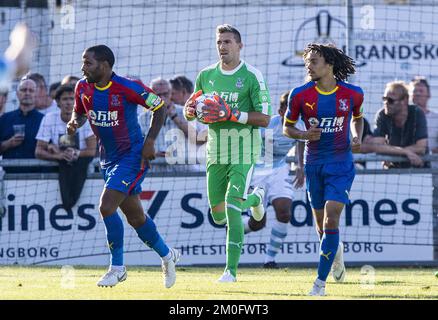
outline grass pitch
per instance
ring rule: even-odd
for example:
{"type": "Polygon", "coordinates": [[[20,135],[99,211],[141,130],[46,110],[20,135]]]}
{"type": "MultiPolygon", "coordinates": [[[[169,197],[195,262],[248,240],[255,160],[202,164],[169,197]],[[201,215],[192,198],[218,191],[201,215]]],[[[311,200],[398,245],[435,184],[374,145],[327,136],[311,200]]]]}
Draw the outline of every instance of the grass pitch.
{"type": "MultiPolygon", "coordinates": [[[[212,299],[223,300],[283,300],[316,298],[307,296],[317,271],[313,268],[284,268],[276,270],[267,270],[259,268],[239,268],[238,283],[219,284],[215,282],[224,270],[221,268],[177,267],[177,282],[170,290],[163,287],[160,267],[129,267],[127,280],[112,288],[98,288],[96,283],[106,270],[105,268],[76,267],[72,270],[61,269],[61,267],[35,267],[1,266],[0,271],[0,300],[32,299],[37,300],[55,300],[98,299],[110,300],[114,299],[157,300],[208,300],[212,299]]],[[[347,274],[344,284],[334,283],[331,276],[328,280],[325,299],[438,299],[438,279],[434,276],[435,268],[376,268],[374,276],[361,274],[361,268],[347,268],[347,274]]]]}

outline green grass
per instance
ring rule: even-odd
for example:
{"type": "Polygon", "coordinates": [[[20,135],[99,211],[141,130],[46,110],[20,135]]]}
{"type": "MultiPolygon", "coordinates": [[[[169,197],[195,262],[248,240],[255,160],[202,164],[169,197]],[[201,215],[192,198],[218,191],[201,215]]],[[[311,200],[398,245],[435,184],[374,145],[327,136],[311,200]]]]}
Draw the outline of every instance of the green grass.
{"type": "MultiPolygon", "coordinates": [[[[66,288],[62,286],[61,267],[35,267],[1,266],[0,271],[0,300],[31,299],[73,300],[78,299],[147,299],[174,300],[197,299],[206,300],[210,299],[225,300],[235,299],[252,300],[310,299],[306,294],[310,289],[315,276],[316,270],[312,268],[285,268],[277,270],[266,270],[259,268],[239,268],[238,283],[226,284],[219,284],[215,281],[221,274],[222,268],[177,267],[177,282],[172,289],[164,289],[161,278],[161,269],[157,267],[129,267],[127,280],[113,288],[99,288],[95,284],[106,268],[74,267],[74,288],[66,288]]],[[[346,280],[343,284],[334,283],[330,277],[326,289],[327,296],[323,299],[438,299],[438,279],[434,276],[435,270],[431,268],[416,268],[376,268],[374,288],[367,288],[362,285],[364,278],[360,273],[360,268],[348,268],[346,280]]]]}

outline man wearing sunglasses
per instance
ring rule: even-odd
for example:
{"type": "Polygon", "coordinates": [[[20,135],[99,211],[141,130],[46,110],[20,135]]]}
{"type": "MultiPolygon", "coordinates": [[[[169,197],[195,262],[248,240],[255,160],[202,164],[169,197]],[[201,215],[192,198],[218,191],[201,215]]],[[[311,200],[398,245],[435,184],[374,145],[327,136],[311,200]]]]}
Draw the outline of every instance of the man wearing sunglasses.
{"type": "Polygon", "coordinates": [[[395,81],[387,84],[382,98],[383,102],[383,108],[378,111],[376,115],[373,143],[375,147],[375,152],[389,155],[406,156],[409,161],[397,164],[391,163],[385,163],[385,167],[408,167],[412,166],[419,167],[423,167],[424,163],[421,156],[425,154],[427,149],[427,128],[426,119],[423,111],[415,105],[408,105],[409,96],[406,84],[402,81],[395,81]]]}

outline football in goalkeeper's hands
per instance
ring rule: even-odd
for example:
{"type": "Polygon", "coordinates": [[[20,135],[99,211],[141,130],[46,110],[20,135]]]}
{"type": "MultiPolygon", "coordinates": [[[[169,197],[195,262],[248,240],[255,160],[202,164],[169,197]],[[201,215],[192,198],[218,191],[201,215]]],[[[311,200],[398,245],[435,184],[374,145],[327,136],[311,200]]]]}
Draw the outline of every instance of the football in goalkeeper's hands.
{"type": "Polygon", "coordinates": [[[215,105],[220,104],[223,100],[219,95],[211,93],[205,93],[200,96],[195,100],[196,102],[196,116],[198,121],[202,123],[207,124],[211,123],[213,122],[208,122],[205,118],[205,113],[203,110],[204,106],[208,105],[209,103],[210,105],[217,104],[215,105]]]}

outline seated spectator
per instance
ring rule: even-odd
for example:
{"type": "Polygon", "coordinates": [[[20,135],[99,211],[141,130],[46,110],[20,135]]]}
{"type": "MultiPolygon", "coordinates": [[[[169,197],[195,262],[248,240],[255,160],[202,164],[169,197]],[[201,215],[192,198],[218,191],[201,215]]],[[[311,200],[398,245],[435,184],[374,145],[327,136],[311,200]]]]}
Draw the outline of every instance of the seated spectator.
{"type": "Polygon", "coordinates": [[[375,126],[373,137],[374,150],[378,153],[390,155],[399,155],[406,156],[410,161],[398,164],[390,163],[385,163],[385,167],[408,167],[412,166],[419,167],[425,166],[421,156],[425,154],[427,150],[427,128],[426,119],[423,111],[417,106],[408,104],[409,97],[407,88],[404,82],[400,81],[395,81],[387,84],[383,98],[384,107],[376,113],[375,126]]]}
{"type": "Polygon", "coordinates": [[[412,101],[417,106],[422,109],[426,117],[428,132],[428,148],[430,153],[438,153],[438,113],[431,111],[428,106],[428,102],[431,96],[430,87],[427,81],[424,77],[415,77],[410,84],[410,89],[412,101]]]}
{"type": "Polygon", "coordinates": [[[61,82],[56,82],[52,84],[51,84],[49,88],[49,95],[52,100],[55,100],[56,91],[59,87],[61,84],[61,82]]]}
{"type": "Polygon", "coordinates": [[[176,104],[181,105],[179,106],[184,106],[184,105],[192,93],[194,89],[193,84],[188,78],[182,75],[178,75],[180,76],[175,76],[174,78],[169,80],[170,83],[172,87],[172,101],[176,104]]]}
{"type": "Polygon", "coordinates": [[[56,92],[55,99],[59,108],[57,112],[48,113],[43,119],[36,137],[37,141],[35,156],[40,159],[49,160],[55,160],[59,161],[59,180],[61,196],[63,204],[66,209],[72,208],[79,198],[87,176],[88,165],[96,153],[96,147],[97,143],[88,121],[83,126],[78,129],[76,135],[70,136],[66,134],[66,124],[71,119],[74,103],[74,87],[67,85],[61,85],[56,92]]]}
{"type": "MultiPolygon", "coordinates": [[[[2,154],[4,159],[31,159],[35,158],[36,139],[35,138],[44,115],[35,109],[36,84],[32,79],[21,80],[17,88],[17,96],[19,103],[18,109],[4,114],[0,118],[0,154],[2,154]]],[[[29,172],[43,172],[42,168],[22,167],[4,167],[6,173],[29,172]]]]}
{"type": "Polygon", "coordinates": [[[6,104],[8,95],[8,91],[5,89],[0,91],[0,116],[4,114],[6,111],[6,104]]]}
{"type": "Polygon", "coordinates": [[[61,84],[61,85],[65,85],[67,84],[73,87],[75,87],[77,82],[81,79],[80,78],[72,75],[67,75],[62,79],[61,84]]]}
{"type": "Polygon", "coordinates": [[[55,101],[48,95],[48,91],[45,79],[41,74],[37,73],[27,73],[22,79],[31,79],[35,82],[37,86],[35,104],[36,109],[41,113],[46,114],[57,110],[57,106],[55,101]]]}
{"type": "MultiPolygon", "coordinates": [[[[198,171],[202,170],[201,165],[184,165],[180,163],[186,163],[186,157],[191,147],[196,153],[196,138],[197,134],[196,129],[192,124],[187,122],[183,115],[183,109],[180,105],[175,105],[171,99],[171,89],[169,81],[161,78],[158,78],[151,81],[150,87],[154,90],[156,94],[164,100],[167,110],[167,117],[163,126],[156,140],[155,148],[156,148],[156,158],[165,158],[172,163],[178,160],[179,164],[175,165],[155,166],[152,167],[152,172],[177,172],[198,171]]],[[[143,135],[147,135],[150,126],[151,116],[151,112],[145,112],[139,116],[139,121],[143,135]]]]}
{"type": "Polygon", "coordinates": [[[57,111],[49,113],[43,118],[36,137],[37,143],[35,153],[36,158],[47,160],[63,160],[69,162],[77,161],[79,157],[94,157],[97,143],[94,135],[88,122],[78,129],[77,135],[72,138],[66,135],[66,124],[71,118],[74,102],[74,87],[67,85],[61,85],[58,89],[56,93],[55,99],[59,108],[57,111]]]}

